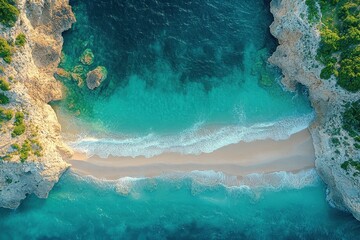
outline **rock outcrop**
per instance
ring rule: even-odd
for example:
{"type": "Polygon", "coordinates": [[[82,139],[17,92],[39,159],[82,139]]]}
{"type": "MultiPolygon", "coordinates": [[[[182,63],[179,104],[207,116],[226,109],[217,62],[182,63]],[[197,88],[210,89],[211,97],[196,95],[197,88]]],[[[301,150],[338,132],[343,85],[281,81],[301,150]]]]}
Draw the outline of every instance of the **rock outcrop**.
{"type": "Polygon", "coordinates": [[[92,90],[100,86],[103,81],[107,78],[107,71],[105,67],[99,66],[93,70],[89,72],[88,72],[86,80],[87,83],[87,87],[92,90]]]}
{"type": "Polygon", "coordinates": [[[71,155],[71,151],[63,144],[60,133],[61,128],[54,111],[48,104],[51,100],[56,100],[62,98],[62,86],[53,76],[59,63],[63,40],[61,33],[70,28],[75,19],[67,0],[17,0],[17,6],[21,12],[14,27],[0,29],[0,36],[6,39],[14,39],[20,33],[24,33],[26,37],[25,47],[17,48],[12,58],[12,64],[7,64],[0,58],[0,63],[4,68],[4,75],[12,79],[11,84],[11,90],[6,93],[12,101],[4,107],[25,113],[26,132],[19,137],[11,137],[11,129],[3,128],[0,137],[0,156],[6,154],[13,143],[19,143],[35,136],[42,146],[42,150],[38,157],[32,156],[21,164],[18,158],[4,160],[0,160],[0,207],[11,208],[16,208],[27,195],[34,194],[44,199],[61,175],[69,166],[64,160],[71,155]]]}
{"type": "MultiPolygon", "coordinates": [[[[343,210],[351,212],[360,221],[360,185],[359,178],[347,173],[344,169],[341,168],[341,164],[349,158],[358,159],[360,156],[360,152],[352,148],[352,143],[337,149],[332,142],[332,132],[336,129],[343,136],[347,136],[347,132],[342,129],[342,118],[341,114],[344,110],[344,103],[360,99],[360,94],[349,93],[336,85],[336,79],[326,80],[320,80],[321,64],[315,60],[317,49],[320,41],[320,37],[316,27],[311,25],[307,19],[307,7],[304,0],[273,0],[271,3],[271,11],[274,16],[274,21],[270,28],[272,33],[278,40],[280,44],[274,54],[270,57],[269,61],[280,68],[284,76],[282,80],[283,84],[290,90],[294,90],[299,83],[307,87],[309,91],[309,97],[316,113],[316,118],[310,129],[314,142],[316,157],[316,169],[328,187],[327,198],[331,205],[343,210]],[[343,148],[348,148],[346,154],[343,148]]],[[[348,141],[352,141],[349,137],[348,141]]]]}

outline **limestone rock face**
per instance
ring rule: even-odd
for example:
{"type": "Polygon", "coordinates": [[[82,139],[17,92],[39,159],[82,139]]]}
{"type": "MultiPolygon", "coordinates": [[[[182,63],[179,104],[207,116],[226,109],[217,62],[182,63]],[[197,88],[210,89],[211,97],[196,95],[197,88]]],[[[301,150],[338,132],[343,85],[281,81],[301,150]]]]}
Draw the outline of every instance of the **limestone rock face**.
{"type": "Polygon", "coordinates": [[[0,36],[9,39],[14,39],[20,33],[24,33],[27,41],[24,47],[16,49],[11,64],[5,64],[1,58],[0,63],[5,68],[4,75],[13,77],[14,81],[11,82],[11,90],[6,93],[11,100],[7,107],[17,111],[26,112],[25,122],[26,126],[26,132],[20,136],[15,138],[11,137],[11,129],[4,128],[5,132],[0,133],[0,156],[3,156],[13,143],[20,143],[31,136],[35,132],[43,148],[41,156],[28,158],[23,164],[18,160],[7,160],[0,161],[0,207],[16,208],[27,195],[34,194],[42,198],[47,197],[49,192],[62,174],[70,166],[63,160],[72,155],[70,149],[63,143],[60,133],[61,128],[54,111],[47,102],[62,98],[62,85],[54,77],[60,58],[63,41],[62,32],[70,28],[75,19],[67,0],[18,0],[17,4],[20,14],[14,28],[4,28],[0,26],[0,36]]]}
{"type": "MultiPolygon", "coordinates": [[[[347,92],[336,85],[336,79],[334,78],[325,81],[320,79],[320,72],[323,66],[315,60],[316,54],[320,40],[319,31],[307,21],[307,7],[304,0],[273,0],[271,3],[271,11],[274,16],[274,21],[270,28],[271,32],[278,40],[280,45],[274,53],[269,59],[271,63],[281,68],[283,75],[282,83],[290,90],[294,90],[297,84],[302,84],[308,88],[310,100],[316,112],[316,118],[310,129],[313,138],[316,157],[315,163],[317,171],[327,185],[328,189],[327,194],[327,199],[331,205],[343,210],[351,212],[360,221],[360,179],[349,174],[345,170],[341,168],[341,164],[349,158],[358,159],[360,156],[360,152],[350,148],[348,152],[351,156],[345,156],[344,146],[336,154],[337,148],[331,144],[331,132],[335,129],[339,129],[341,135],[346,136],[347,134],[342,128],[342,118],[341,114],[344,110],[343,103],[360,99],[360,95],[347,92]]],[[[349,143],[349,148],[354,144],[349,143]]]]}
{"type": "Polygon", "coordinates": [[[92,90],[100,86],[103,81],[107,78],[107,71],[105,67],[99,66],[98,67],[91,71],[87,74],[86,83],[87,81],[87,87],[92,90]]]}

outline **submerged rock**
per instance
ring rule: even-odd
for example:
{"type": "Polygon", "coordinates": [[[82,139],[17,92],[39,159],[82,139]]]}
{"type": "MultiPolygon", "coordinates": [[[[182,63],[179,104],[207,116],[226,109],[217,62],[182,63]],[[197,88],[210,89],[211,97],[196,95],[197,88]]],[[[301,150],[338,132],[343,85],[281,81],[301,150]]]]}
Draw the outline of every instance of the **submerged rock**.
{"type": "Polygon", "coordinates": [[[91,49],[86,49],[83,53],[80,58],[81,63],[86,64],[84,65],[89,65],[93,64],[94,60],[94,55],[91,49]]]}
{"type": "Polygon", "coordinates": [[[55,78],[59,80],[70,80],[71,78],[71,74],[69,72],[62,68],[57,68],[55,74],[55,78]]]}
{"type": "Polygon", "coordinates": [[[84,67],[83,65],[77,65],[72,69],[72,73],[75,73],[80,75],[84,78],[85,78],[87,71],[84,67]]]}
{"type": "Polygon", "coordinates": [[[270,87],[272,86],[274,82],[269,73],[266,72],[268,71],[263,71],[262,70],[261,75],[259,79],[259,85],[265,87],[270,87]]]}
{"type": "Polygon", "coordinates": [[[84,83],[84,79],[82,78],[81,74],[76,73],[72,73],[71,76],[73,80],[77,82],[77,84],[79,87],[83,87],[84,83]]]}
{"type": "Polygon", "coordinates": [[[86,76],[86,70],[83,65],[76,65],[72,70],[71,74],[71,78],[75,81],[76,81],[78,86],[81,87],[83,87],[84,83],[84,80],[86,76]]]}
{"type": "Polygon", "coordinates": [[[99,66],[94,69],[87,74],[86,83],[87,81],[87,87],[92,90],[100,86],[103,81],[107,78],[107,70],[106,68],[102,66],[99,66]]]}

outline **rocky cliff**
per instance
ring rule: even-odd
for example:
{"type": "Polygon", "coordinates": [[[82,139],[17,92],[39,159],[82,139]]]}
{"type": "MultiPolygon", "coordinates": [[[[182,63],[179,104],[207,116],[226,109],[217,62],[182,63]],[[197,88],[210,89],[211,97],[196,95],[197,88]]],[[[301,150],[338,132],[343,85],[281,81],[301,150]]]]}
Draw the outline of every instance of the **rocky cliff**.
{"type": "Polygon", "coordinates": [[[316,54],[320,39],[319,33],[316,27],[310,24],[307,19],[307,7],[304,0],[273,0],[271,3],[271,11],[274,17],[274,21],[270,28],[272,33],[278,40],[280,44],[274,54],[270,57],[269,61],[280,68],[283,74],[282,82],[289,90],[294,90],[298,84],[306,86],[309,91],[309,97],[316,112],[316,119],[310,128],[311,133],[313,138],[316,155],[316,167],[318,172],[328,187],[327,198],[331,205],[343,210],[351,212],[360,221],[360,186],[359,177],[344,170],[340,165],[350,158],[357,159],[360,157],[360,152],[353,147],[352,140],[342,128],[342,113],[344,110],[344,103],[354,101],[360,99],[360,94],[350,93],[337,86],[335,79],[325,80],[320,79],[321,64],[316,61],[316,54]],[[346,139],[347,144],[339,147],[336,142],[332,141],[335,130],[342,139],[346,139]]]}
{"type": "Polygon", "coordinates": [[[16,117],[1,128],[0,143],[0,186],[0,207],[16,208],[26,196],[33,193],[42,198],[46,197],[61,175],[69,166],[63,159],[70,155],[70,150],[63,144],[60,134],[61,129],[54,111],[47,103],[53,100],[60,99],[62,94],[61,84],[54,79],[53,75],[60,60],[63,41],[61,33],[70,28],[75,19],[67,0],[19,0],[16,5],[20,11],[16,24],[12,28],[1,26],[0,37],[12,42],[20,32],[26,36],[26,44],[22,47],[17,48],[12,57],[12,61],[9,65],[0,58],[0,64],[3,68],[2,78],[9,78],[11,89],[5,93],[9,97],[10,103],[2,106],[15,112],[23,113],[24,117],[25,132],[18,136],[12,136],[13,125],[16,121],[16,117]],[[31,155],[33,145],[38,147],[31,155]]]}

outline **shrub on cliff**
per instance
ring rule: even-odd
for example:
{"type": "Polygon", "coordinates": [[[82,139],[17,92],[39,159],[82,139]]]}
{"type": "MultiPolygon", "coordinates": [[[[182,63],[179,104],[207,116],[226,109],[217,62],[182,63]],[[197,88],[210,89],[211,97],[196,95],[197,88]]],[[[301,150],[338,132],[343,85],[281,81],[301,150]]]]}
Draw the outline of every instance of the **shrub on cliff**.
{"type": "Polygon", "coordinates": [[[316,0],[306,0],[306,4],[308,8],[308,21],[311,23],[315,22],[319,20],[319,11],[316,2],[316,0]]]}
{"type": "Polygon", "coordinates": [[[0,78],[0,88],[2,91],[6,91],[10,90],[10,86],[9,82],[5,79],[4,78],[0,78]]]}
{"type": "Polygon", "coordinates": [[[6,39],[0,37],[0,57],[7,63],[11,63],[12,59],[12,48],[8,42],[7,43],[6,39]]]}
{"type": "Polygon", "coordinates": [[[340,42],[340,38],[337,32],[332,30],[327,27],[323,27],[325,28],[321,29],[321,42],[320,49],[321,53],[326,54],[330,54],[339,50],[340,42]]]}
{"type": "Polygon", "coordinates": [[[10,102],[10,100],[5,94],[1,93],[0,94],[0,104],[6,104],[10,102]]]}
{"type": "Polygon", "coordinates": [[[342,55],[342,59],[340,62],[339,76],[338,83],[340,86],[349,91],[355,92],[359,90],[360,88],[360,45],[355,48],[355,49],[348,51],[344,52],[342,55]]]}
{"type": "Polygon", "coordinates": [[[15,137],[23,134],[25,131],[24,114],[21,112],[17,112],[15,115],[14,129],[11,135],[13,136],[11,137],[15,137]]]}
{"type": "Polygon", "coordinates": [[[352,92],[356,92],[360,90],[360,7],[360,0],[344,0],[340,1],[336,0],[329,1],[321,0],[320,4],[322,12],[322,19],[321,40],[318,52],[318,58],[325,66],[321,73],[320,77],[327,80],[333,74],[337,77],[337,81],[340,86],[345,89],[352,92]]]}
{"type": "Polygon", "coordinates": [[[343,128],[347,131],[349,132],[350,136],[355,137],[355,139],[357,135],[360,135],[360,99],[359,101],[351,103],[349,103],[346,105],[346,109],[344,113],[343,114],[343,128]]]}
{"type": "Polygon", "coordinates": [[[11,120],[13,116],[13,112],[14,111],[10,110],[0,107],[0,123],[2,122],[11,120]]]}
{"type": "Polygon", "coordinates": [[[18,34],[15,40],[15,45],[19,47],[23,47],[24,46],[26,42],[26,38],[25,34],[21,33],[19,34],[18,34]]]}
{"type": "Polygon", "coordinates": [[[26,161],[29,156],[31,149],[31,144],[29,140],[25,140],[23,144],[22,145],[21,149],[19,151],[20,156],[20,160],[22,163],[26,161]]]}
{"type": "Polygon", "coordinates": [[[0,0],[0,23],[7,27],[10,27],[14,26],[17,20],[19,14],[19,10],[17,9],[15,5],[15,1],[9,0],[0,0]]]}

